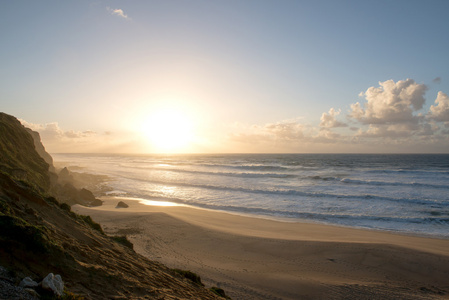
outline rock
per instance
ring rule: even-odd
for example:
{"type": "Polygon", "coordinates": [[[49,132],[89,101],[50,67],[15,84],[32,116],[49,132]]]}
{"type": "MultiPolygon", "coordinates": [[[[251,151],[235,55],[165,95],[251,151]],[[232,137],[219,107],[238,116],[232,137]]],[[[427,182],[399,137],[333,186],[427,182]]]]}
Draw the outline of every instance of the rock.
{"type": "Polygon", "coordinates": [[[121,201],[119,202],[118,203],[116,207],[117,208],[127,208],[130,206],[122,201],[121,201]]]}
{"type": "Polygon", "coordinates": [[[0,280],[0,299],[17,300],[38,300],[39,298],[31,295],[24,289],[20,287],[13,284],[6,280],[0,280]]]}
{"type": "Polygon", "coordinates": [[[78,190],[72,185],[73,184],[67,183],[62,187],[60,195],[63,200],[70,205],[76,204],[80,204],[78,202],[78,190]]]}
{"type": "Polygon", "coordinates": [[[33,296],[33,299],[40,299],[40,296],[34,289],[30,288],[24,288],[24,291],[28,293],[32,298],[33,296]]]}
{"type": "Polygon", "coordinates": [[[53,165],[53,160],[51,156],[46,150],[41,141],[41,139],[39,133],[28,128],[25,128],[31,135],[33,139],[36,152],[40,155],[49,166],[49,171],[54,172],[55,172],[55,169],[53,165]]]}
{"type": "Polygon", "coordinates": [[[69,169],[68,171],[67,167],[65,167],[59,172],[58,176],[63,178],[66,179],[64,178],[69,178],[69,176],[71,180],[71,175],[69,169]]]}
{"type": "Polygon", "coordinates": [[[89,202],[89,203],[95,200],[95,197],[92,192],[84,188],[82,188],[79,192],[78,194],[80,199],[80,201],[85,202],[89,202]]]}
{"type": "Polygon", "coordinates": [[[58,296],[62,296],[64,289],[64,284],[60,275],[54,275],[53,273],[49,273],[42,281],[41,284],[42,288],[46,290],[51,291],[56,295],[58,296]]]}
{"type": "Polygon", "coordinates": [[[26,277],[20,282],[19,286],[25,288],[34,288],[38,286],[38,283],[34,281],[29,277],[26,277]]]}
{"type": "Polygon", "coordinates": [[[90,205],[93,206],[101,206],[103,203],[104,202],[98,199],[96,199],[92,201],[90,205]]]}

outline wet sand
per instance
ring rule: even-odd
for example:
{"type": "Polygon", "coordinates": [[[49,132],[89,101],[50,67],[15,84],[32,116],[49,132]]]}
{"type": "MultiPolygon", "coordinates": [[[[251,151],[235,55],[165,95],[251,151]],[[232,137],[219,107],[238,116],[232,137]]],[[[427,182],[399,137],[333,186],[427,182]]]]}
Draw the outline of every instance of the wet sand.
{"type": "Polygon", "coordinates": [[[71,208],[77,213],[91,215],[94,220],[101,223],[106,233],[112,235],[127,235],[134,245],[136,252],[165,264],[169,267],[190,270],[200,275],[206,286],[217,286],[222,288],[234,299],[449,299],[449,240],[409,236],[377,231],[362,230],[333,226],[270,220],[182,206],[156,206],[144,205],[134,200],[113,198],[101,198],[105,201],[102,207],[90,208],[78,206],[71,208]],[[129,208],[115,208],[120,199],[128,204],[129,208]]]}

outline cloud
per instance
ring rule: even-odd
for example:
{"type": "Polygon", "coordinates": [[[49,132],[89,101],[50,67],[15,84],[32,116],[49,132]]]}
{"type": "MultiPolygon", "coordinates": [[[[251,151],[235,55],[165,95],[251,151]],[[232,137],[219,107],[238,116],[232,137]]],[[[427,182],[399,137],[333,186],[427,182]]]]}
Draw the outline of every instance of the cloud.
{"type": "Polygon", "coordinates": [[[39,132],[42,139],[50,140],[63,139],[65,138],[70,139],[78,139],[97,135],[97,133],[93,131],[89,130],[83,132],[79,131],[69,130],[65,131],[60,128],[57,122],[48,123],[44,124],[34,124],[20,119],[20,121],[24,126],[33,130],[39,132]]]}
{"type": "Polygon", "coordinates": [[[418,84],[412,79],[396,81],[390,80],[380,82],[378,87],[371,87],[358,95],[367,101],[363,103],[354,103],[346,116],[342,115],[341,109],[330,108],[328,112],[321,113],[319,125],[310,125],[301,123],[300,118],[270,123],[262,125],[240,126],[234,128],[234,132],[229,135],[231,141],[247,146],[250,151],[261,152],[299,152],[408,152],[413,151],[446,152],[445,147],[449,145],[449,98],[447,94],[439,92],[434,104],[430,106],[429,111],[423,111],[427,86],[423,84],[418,84]],[[343,117],[349,118],[347,123],[340,121],[343,117]]]}
{"type": "Polygon", "coordinates": [[[321,121],[319,126],[323,128],[332,128],[343,127],[347,127],[347,124],[336,120],[336,116],[338,116],[341,112],[341,110],[336,111],[334,108],[331,108],[328,113],[323,113],[320,119],[321,121]]]}
{"type": "Polygon", "coordinates": [[[394,139],[403,138],[408,138],[412,136],[414,130],[420,129],[416,127],[412,128],[410,124],[403,124],[397,125],[399,124],[388,126],[390,125],[380,125],[376,124],[374,125],[370,125],[366,131],[360,129],[356,135],[357,137],[372,138],[390,138],[394,139]]]}
{"type": "Polygon", "coordinates": [[[305,141],[305,132],[306,126],[302,124],[296,119],[290,119],[272,123],[268,123],[261,126],[259,125],[252,125],[248,126],[243,124],[235,124],[233,130],[234,132],[230,133],[228,137],[230,141],[258,147],[263,147],[266,149],[274,149],[277,147],[285,147],[286,145],[293,146],[305,141]]]}
{"type": "Polygon", "coordinates": [[[40,133],[41,137],[42,138],[46,137],[51,138],[58,138],[64,136],[64,131],[60,129],[57,122],[55,122],[44,124],[33,124],[21,119],[19,119],[19,120],[24,126],[40,133]]]}
{"type": "Polygon", "coordinates": [[[435,83],[440,84],[441,82],[441,77],[437,77],[433,79],[432,82],[435,83]]]}
{"type": "Polygon", "coordinates": [[[127,16],[129,15],[126,15],[122,9],[113,9],[109,7],[107,7],[107,11],[113,15],[117,16],[121,18],[127,19],[131,19],[127,16]]]}
{"type": "Polygon", "coordinates": [[[304,138],[304,134],[303,131],[304,125],[299,123],[295,120],[287,120],[279,122],[266,124],[264,127],[265,132],[277,140],[282,140],[289,141],[296,140],[304,138]]]}
{"type": "Polygon", "coordinates": [[[62,129],[57,122],[42,124],[36,124],[28,122],[24,120],[19,121],[26,127],[38,132],[45,147],[50,152],[93,152],[100,147],[102,143],[108,143],[108,134],[98,134],[97,132],[90,130],[83,131],[67,130],[62,129]]]}
{"type": "Polygon", "coordinates": [[[389,124],[409,122],[419,122],[419,117],[413,114],[421,109],[425,101],[424,95],[428,87],[423,84],[418,84],[412,79],[397,81],[389,80],[383,82],[379,82],[380,87],[371,87],[358,95],[366,98],[366,102],[364,106],[358,102],[351,105],[350,117],[364,124],[389,124]]]}
{"type": "Polygon", "coordinates": [[[435,101],[435,105],[431,105],[429,115],[428,113],[428,118],[438,122],[449,122],[449,96],[441,91],[439,91],[437,97],[435,101]]]}

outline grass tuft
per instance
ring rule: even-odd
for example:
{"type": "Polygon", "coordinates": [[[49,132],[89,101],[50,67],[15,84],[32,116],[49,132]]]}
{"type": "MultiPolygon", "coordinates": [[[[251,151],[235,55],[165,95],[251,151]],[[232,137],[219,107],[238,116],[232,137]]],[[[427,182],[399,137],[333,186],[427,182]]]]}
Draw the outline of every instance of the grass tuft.
{"type": "Polygon", "coordinates": [[[127,239],[126,235],[122,236],[112,236],[111,238],[115,241],[133,250],[133,244],[127,239]]]}
{"type": "Polygon", "coordinates": [[[83,221],[92,228],[98,231],[102,234],[104,235],[104,231],[102,230],[101,225],[92,220],[93,219],[89,216],[83,215],[77,215],[79,219],[81,219],[83,221]]]}
{"type": "Polygon", "coordinates": [[[216,287],[211,287],[210,290],[217,295],[226,299],[231,299],[230,297],[226,296],[225,291],[223,289],[216,287]]]}
{"type": "Polygon", "coordinates": [[[200,276],[190,271],[186,270],[176,269],[172,269],[174,272],[179,274],[185,278],[186,278],[199,285],[204,286],[204,285],[201,281],[201,280],[200,276]]]}
{"type": "Polygon", "coordinates": [[[51,196],[50,197],[46,197],[45,199],[47,202],[52,203],[58,206],[61,204],[59,202],[55,197],[51,196]]]}
{"type": "Polygon", "coordinates": [[[30,224],[24,220],[20,218],[13,216],[4,215],[0,215],[0,228],[2,228],[2,231],[0,235],[0,240],[5,239],[3,242],[11,240],[19,242],[29,248],[39,252],[48,252],[53,244],[49,239],[46,234],[47,229],[43,226],[35,226],[30,224]]]}
{"type": "Polygon", "coordinates": [[[60,208],[68,212],[71,212],[71,206],[66,203],[61,203],[60,206],[60,208]]]}

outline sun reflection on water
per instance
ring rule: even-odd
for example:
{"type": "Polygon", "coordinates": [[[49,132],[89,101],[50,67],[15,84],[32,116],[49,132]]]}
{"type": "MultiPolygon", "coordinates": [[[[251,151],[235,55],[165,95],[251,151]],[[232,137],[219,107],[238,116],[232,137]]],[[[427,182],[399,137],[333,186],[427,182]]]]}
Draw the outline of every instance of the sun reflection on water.
{"type": "Polygon", "coordinates": [[[145,205],[154,206],[180,206],[179,204],[171,202],[163,201],[159,201],[145,200],[141,200],[138,202],[145,205]]]}

